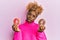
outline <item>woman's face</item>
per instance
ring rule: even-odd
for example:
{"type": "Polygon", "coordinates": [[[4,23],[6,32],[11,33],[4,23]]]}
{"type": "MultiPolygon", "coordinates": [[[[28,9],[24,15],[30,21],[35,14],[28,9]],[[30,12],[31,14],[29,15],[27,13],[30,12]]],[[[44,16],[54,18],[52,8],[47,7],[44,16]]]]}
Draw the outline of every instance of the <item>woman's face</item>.
{"type": "Polygon", "coordinates": [[[32,12],[28,12],[27,17],[27,21],[29,22],[33,22],[35,20],[37,16],[35,11],[30,11],[32,12]]]}

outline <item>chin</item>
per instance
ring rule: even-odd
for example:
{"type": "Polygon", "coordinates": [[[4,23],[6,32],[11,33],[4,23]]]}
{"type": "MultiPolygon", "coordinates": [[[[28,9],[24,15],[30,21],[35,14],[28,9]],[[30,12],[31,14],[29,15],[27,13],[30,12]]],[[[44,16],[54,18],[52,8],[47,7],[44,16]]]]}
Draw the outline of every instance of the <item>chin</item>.
{"type": "Polygon", "coordinates": [[[29,23],[30,21],[30,23],[34,21],[28,20],[29,23]]]}

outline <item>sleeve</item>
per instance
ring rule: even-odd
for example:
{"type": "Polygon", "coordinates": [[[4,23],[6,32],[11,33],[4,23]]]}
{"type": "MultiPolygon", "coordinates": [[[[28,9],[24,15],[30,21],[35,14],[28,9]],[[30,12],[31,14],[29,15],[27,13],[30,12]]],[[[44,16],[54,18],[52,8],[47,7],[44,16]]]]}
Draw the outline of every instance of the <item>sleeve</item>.
{"type": "Polygon", "coordinates": [[[46,36],[44,32],[37,32],[37,39],[40,40],[47,40],[46,36]]]}
{"type": "MultiPolygon", "coordinates": [[[[37,30],[37,40],[47,40],[46,36],[43,30],[43,32],[38,32],[37,30]]],[[[37,25],[38,27],[39,30],[39,25],[37,25]]]]}
{"type": "MultiPolygon", "coordinates": [[[[14,32],[13,39],[14,40],[22,40],[22,33],[20,28],[20,32],[14,32]]],[[[20,27],[20,26],[19,25],[19,27],[20,27]]]]}

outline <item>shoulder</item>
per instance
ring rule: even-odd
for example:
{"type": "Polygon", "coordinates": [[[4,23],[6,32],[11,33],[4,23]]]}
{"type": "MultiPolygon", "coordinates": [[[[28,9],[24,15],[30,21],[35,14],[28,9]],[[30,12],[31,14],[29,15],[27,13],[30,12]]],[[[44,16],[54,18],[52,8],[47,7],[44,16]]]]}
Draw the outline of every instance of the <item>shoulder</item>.
{"type": "Polygon", "coordinates": [[[19,24],[19,26],[23,26],[25,24],[19,24]]]}
{"type": "Polygon", "coordinates": [[[19,24],[18,27],[20,28],[24,26],[24,24],[19,24]]]}
{"type": "Polygon", "coordinates": [[[39,26],[39,24],[35,23],[33,23],[37,26],[39,26]]]}

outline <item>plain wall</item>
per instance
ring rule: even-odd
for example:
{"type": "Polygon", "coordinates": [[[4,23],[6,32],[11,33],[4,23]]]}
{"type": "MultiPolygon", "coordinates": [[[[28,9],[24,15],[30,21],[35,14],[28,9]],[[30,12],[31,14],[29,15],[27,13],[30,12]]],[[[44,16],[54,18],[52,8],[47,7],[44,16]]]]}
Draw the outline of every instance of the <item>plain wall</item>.
{"type": "MultiPolygon", "coordinates": [[[[13,19],[16,17],[20,18],[21,24],[24,23],[24,22],[26,18],[26,12],[27,14],[26,9],[26,5],[30,2],[34,2],[34,0],[0,0],[0,40],[12,40],[13,36],[12,23],[13,25],[13,19]]],[[[40,14],[36,20],[35,19],[36,24],[39,20],[39,19],[44,18],[46,21],[46,28],[45,32],[48,40],[60,40],[60,17],[59,19],[60,15],[60,0],[35,0],[39,3],[37,4],[41,4],[42,5],[44,9],[41,15],[40,14]]]]}

